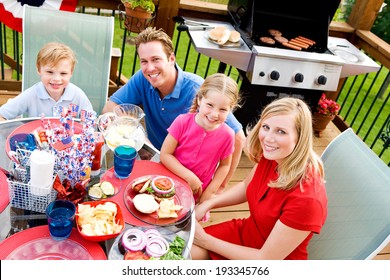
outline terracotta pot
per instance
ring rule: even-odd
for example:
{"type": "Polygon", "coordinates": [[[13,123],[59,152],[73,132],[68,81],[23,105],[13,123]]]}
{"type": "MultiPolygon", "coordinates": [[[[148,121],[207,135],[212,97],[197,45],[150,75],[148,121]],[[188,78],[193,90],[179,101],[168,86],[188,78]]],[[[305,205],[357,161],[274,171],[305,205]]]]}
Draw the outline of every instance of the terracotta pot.
{"type": "Polygon", "coordinates": [[[321,132],[326,129],[327,125],[336,117],[334,116],[325,116],[316,112],[314,113],[313,114],[313,118],[312,123],[313,121],[313,127],[314,133],[318,136],[320,136],[321,132]]]}
{"type": "Polygon", "coordinates": [[[153,18],[153,14],[139,7],[134,8],[133,10],[131,7],[128,3],[124,3],[126,16],[125,20],[125,24],[126,28],[132,32],[137,33],[141,32],[143,30],[150,25],[153,18]]]}

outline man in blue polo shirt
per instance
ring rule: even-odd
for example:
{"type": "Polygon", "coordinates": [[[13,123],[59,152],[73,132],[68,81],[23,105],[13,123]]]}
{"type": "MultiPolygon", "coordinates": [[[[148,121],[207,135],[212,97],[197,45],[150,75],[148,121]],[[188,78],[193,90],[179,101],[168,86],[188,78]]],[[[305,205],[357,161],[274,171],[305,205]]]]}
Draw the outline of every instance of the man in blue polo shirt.
{"type": "MultiPolygon", "coordinates": [[[[168,35],[160,29],[151,28],[147,28],[138,35],[135,40],[137,51],[140,61],[141,69],[131,77],[129,81],[111,96],[103,109],[102,113],[111,112],[117,104],[129,103],[137,105],[141,105],[145,113],[145,121],[148,138],[153,145],[159,150],[167,134],[167,130],[175,118],[180,114],[187,113],[200,86],[204,80],[199,76],[193,73],[185,72],[177,65],[172,42],[168,35]]],[[[241,125],[232,113],[225,122],[235,131],[235,149],[232,160],[232,164],[229,173],[222,186],[225,187],[233,174],[239,162],[245,140],[245,136],[241,125]]]]}

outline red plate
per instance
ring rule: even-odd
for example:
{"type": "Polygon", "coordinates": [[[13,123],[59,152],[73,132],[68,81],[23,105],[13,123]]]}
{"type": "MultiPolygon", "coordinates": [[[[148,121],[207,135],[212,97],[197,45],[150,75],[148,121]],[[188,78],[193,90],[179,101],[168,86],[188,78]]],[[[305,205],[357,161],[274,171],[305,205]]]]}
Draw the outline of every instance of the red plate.
{"type": "MultiPolygon", "coordinates": [[[[9,142],[10,142],[10,138],[16,134],[23,133],[31,133],[38,128],[40,128],[42,124],[42,120],[40,118],[39,120],[35,120],[22,125],[17,128],[12,132],[8,136],[6,140],[5,150],[8,156],[10,150],[11,150],[9,142]]],[[[77,122],[74,123],[75,130],[74,134],[80,134],[82,130],[82,124],[77,122]]],[[[58,118],[47,118],[51,123],[59,125],[61,124],[58,118]]]]}
{"type": "MultiPolygon", "coordinates": [[[[177,212],[178,216],[177,218],[159,218],[156,211],[150,214],[145,214],[137,210],[134,205],[133,202],[134,197],[139,193],[133,191],[132,186],[133,182],[141,177],[133,180],[126,188],[124,192],[124,202],[127,208],[133,216],[142,221],[148,224],[154,225],[165,226],[170,226],[179,224],[183,222],[190,217],[194,208],[194,200],[193,196],[192,191],[190,187],[174,179],[173,180],[175,185],[176,191],[176,195],[174,196],[174,200],[175,204],[184,207],[179,211],[177,212]]],[[[153,178],[160,176],[161,175],[146,175],[142,177],[149,176],[153,178]]]]}
{"type": "Polygon", "coordinates": [[[106,260],[107,258],[101,246],[97,243],[85,240],[81,237],[76,228],[73,228],[72,232],[69,238],[61,241],[55,241],[50,236],[49,230],[47,225],[39,226],[24,230],[11,236],[0,243],[0,260],[47,260],[51,259],[72,260],[106,260]]]}
{"type": "Polygon", "coordinates": [[[0,170],[0,214],[6,208],[9,203],[9,194],[7,178],[5,174],[0,170]]]}
{"type": "Polygon", "coordinates": [[[99,242],[111,239],[116,237],[123,232],[125,225],[122,212],[120,206],[116,202],[112,201],[103,200],[101,201],[91,201],[80,203],[86,205],[90,205],[91,207],[95,207],[100,204],[103,204],[107,202],[113,203],[116,205],[117,209],[117,213],[115,217],[115,222],[120,225],[122,226],[122,230],[120,232],[113,234],[102,235],[96,236],[90,236],[86,235],[81,232],[81,227],[78,222],[79,218],[78,213],[79,209],[79,205],[77,208],[76,217],[76,222],[77,228],[80,234],[84,239],[96,242],[99,242]]]}

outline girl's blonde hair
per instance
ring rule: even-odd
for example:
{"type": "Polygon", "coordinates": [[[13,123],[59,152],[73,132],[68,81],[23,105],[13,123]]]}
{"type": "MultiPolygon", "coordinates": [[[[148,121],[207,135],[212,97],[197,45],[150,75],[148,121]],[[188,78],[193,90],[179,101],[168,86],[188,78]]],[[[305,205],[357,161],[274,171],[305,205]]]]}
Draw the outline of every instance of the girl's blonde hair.
{"type": "Polygon", "coordinates": [[[323,180],[324,174],[322,161],[313,149],[313,141],[312,118],[311,112],[306,103],[299,99],[290,97],[285,97],[274,101],[267,105],[261,114],[260,119],[247,136],[247,141],[245,147],[245,152],[250,160],[257,163],[262,156],[263,152],[258,135],[264,120],[274,116],[294,114],[295,118],[295,126],[298,136],[297,143],[292,153],[280,162],[277,169],[279,175],[277,180],[269,183],[269,186],[286,190],[293,188],[298,182],[302,188],[302,181],[312,177],[310,175],[318,173],[323,180]]]}
{"type": "Polygon", "coordinates": [[[71,63],[71,67],[72,73],[77,62],[75,54],[71,48],[64,44],[56,42],[50,42],[43,46],[37,55],[36,65],[38,70],[45,65],[55,66],[60,60],[64,59],[68,59],[71,63]]]}
{"type": "Polygon", "coordinates": [[[230,99],[231,109],[232,111],[238,107],[240,100],[238,86],[236,82],[231,78],[221,73],[216,73],[207,77],[203,83],[200,87],[197,93],[189,110],[189,112],[194,113],[198,110],[199,106],[199,102],[203,97],[207,97],[207,93],[211,90],[219,92],[230,99]]]}

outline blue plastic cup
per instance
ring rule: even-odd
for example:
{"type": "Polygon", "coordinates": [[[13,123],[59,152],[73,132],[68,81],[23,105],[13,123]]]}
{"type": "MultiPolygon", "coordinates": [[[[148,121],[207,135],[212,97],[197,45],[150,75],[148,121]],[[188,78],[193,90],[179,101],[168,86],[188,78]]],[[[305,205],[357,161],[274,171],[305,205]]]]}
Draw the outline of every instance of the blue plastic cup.
{"type": "Polygon", "coordinates": [[[10,138],[10,148],[12,151],[16,151],[17,148],[21,149],[30,150],[32,151],[36,149],[36,143],[35,138],[33,134],[23,133],[19,133],[14,135],[10,138]]]}
{"type": "Polygon", "coordinates": [[[76,211],[76,207],[74,203],[70,201],[66,200],[55,200],[48,205],[46,209],[46,213],[49,229],[50,234],[53,239],[57,240],[61,240],[65,239],[69,237],[72,231],[76,211]]]}
{"type": "Polygon", "coordinates": [[[137,155],[137,151],[134,147],[126,145],[120,145],[115,148],[114,153],[114,170],[115,176],[121,179],[123,179],[128,178],[132,171],[137,155]]]}

